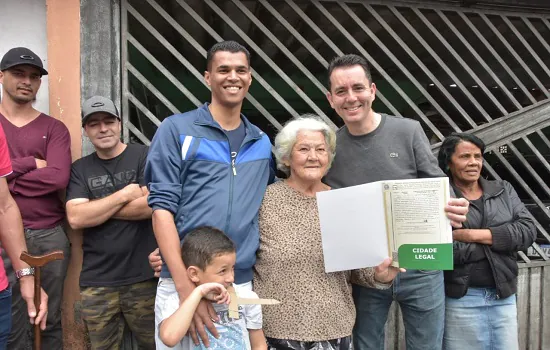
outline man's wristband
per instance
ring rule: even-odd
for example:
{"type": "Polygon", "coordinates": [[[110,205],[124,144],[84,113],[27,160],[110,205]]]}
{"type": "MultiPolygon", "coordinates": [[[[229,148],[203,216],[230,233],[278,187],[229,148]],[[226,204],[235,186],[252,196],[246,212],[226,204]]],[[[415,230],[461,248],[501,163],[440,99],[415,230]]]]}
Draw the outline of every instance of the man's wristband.
{"type": "Polygon", "coordinates": [[[34,276],[35,272],[35,269],[32,267],[28,267],[30,268],[24,268],[17,271],[16,271],[15,275],[18,280],[23,277],[28,276],[34,276]]]}

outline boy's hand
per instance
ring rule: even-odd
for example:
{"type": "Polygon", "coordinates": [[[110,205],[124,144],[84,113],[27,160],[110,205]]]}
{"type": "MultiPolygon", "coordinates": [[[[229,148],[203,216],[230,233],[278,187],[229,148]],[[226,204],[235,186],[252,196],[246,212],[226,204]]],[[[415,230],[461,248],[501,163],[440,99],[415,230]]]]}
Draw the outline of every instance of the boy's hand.
{"type": "Polygon", "coordinates": [[[217,302],[219,304],[229,304],[230,300],[230,296],[225,287],[218,283],[206,283],[196,287],[200,289],[201,293],[202,297],[203,297],[211,301],[217,302]]]}

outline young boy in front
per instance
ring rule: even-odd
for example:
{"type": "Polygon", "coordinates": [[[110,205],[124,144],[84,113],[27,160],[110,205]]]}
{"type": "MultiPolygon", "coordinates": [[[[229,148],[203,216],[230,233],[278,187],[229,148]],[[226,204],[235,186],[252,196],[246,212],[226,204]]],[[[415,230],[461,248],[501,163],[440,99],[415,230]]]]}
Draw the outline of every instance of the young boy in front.
{"type": "MultiPolygon", "coordinates": [[[[165,345],[172,347],[178,345],[183,349],[206,349],[202,343],[198,346],[193,343],[191,337],[186,335],[196,308],[202,298],[216,302],[213,306],[219,318],[215,325],[220,337],[216,339],[209,333],[210,349],[238,349],[267,350],[266,340],[262,328],[262,314],[260,305],[247,305],[239,306],[239,319],[231,319],[228,314],[229,295],[225,289],[234,283],[234,267],[236,260],[236,253],[234,244],[223,232],[212,227],[201,227],[189,232],[184,238],[181,249],[183,261],[187,269],[188,276],[197,286],[191,295],[180,305],[178,295],[174,294],[166,301],[167,305],[162,310],[176,310],[173,314],[160,315],[162,320],[159,329],[159,337],[165,345]]],[[[236,292],[240,298],[259,298],[254,292],[236,287],[236,292]]]]}

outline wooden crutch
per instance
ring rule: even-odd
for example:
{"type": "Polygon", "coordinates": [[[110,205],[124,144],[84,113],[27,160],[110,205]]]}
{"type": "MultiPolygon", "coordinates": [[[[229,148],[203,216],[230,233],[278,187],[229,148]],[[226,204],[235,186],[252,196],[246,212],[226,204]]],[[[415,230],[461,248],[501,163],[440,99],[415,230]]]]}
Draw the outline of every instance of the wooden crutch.
{"type": "MultiPolygon", "coordinates": [[[[40,309],[41,297],[41,273],[40,269],[48,263],[55,260],[63,260],[64,256],[63,251],[59,250],[40,256],[33,256],[25,252],[21,252],[20,259],[25,262],[29,265],[34,268],[34,302],[36,310],[36,315],[38,315],[40,309]]],[[[41,332],[40,325],[35,322],[34,329],[34,350],[41,350],[41,332]]]]}

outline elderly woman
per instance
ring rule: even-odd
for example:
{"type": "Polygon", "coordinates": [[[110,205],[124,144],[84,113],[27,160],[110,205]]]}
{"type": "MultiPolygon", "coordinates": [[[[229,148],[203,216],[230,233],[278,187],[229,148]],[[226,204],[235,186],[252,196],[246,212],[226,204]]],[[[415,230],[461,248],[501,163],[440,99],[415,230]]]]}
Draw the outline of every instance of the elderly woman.
{"type": "MultiPolygon", "coordinates": [[[[350,349],[352,331],[355,319],[355,310],[352,297],[349,272],[325,273],[316,197],[317,192],[331,190],[322,180],[333,160],[336,145],[334,132],[323,122],[315,116],[307,116],[289,121],[275,138],[275,154],[278,168],[288,175],[287,179],[268,186],[259,214],[260,242],[255,269],[254,288],[258,295],[280,300],[282,304],[263,308],[264,330],[270,349],[350,349]]],[[[374,269],[362,270],[363,282],[373,287],[387,288],[399,270],[389,267],[390,258],[374,269]]]]}
{"type": "Polygon", "coordinates": [[[476,136],[466,133],[452,134],[443,141],[438,156],[439,165],[449,177],[456,194],[469,200],[471,205],[462,229],[453,230],[455,270],[445,272],[446,307],[444,342],[444,349],[505,349],[509,350],[518,349],[516,299],[518,266],[516,260],[517,251],[526,249],[534,242],[536,235],[535,226],[527,210],[510,184],[500,180],[490,181],[480,177],[483,164],[484,142],[476,136]]]}

